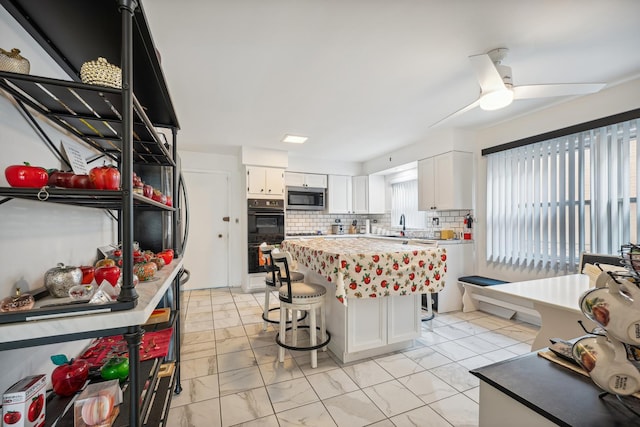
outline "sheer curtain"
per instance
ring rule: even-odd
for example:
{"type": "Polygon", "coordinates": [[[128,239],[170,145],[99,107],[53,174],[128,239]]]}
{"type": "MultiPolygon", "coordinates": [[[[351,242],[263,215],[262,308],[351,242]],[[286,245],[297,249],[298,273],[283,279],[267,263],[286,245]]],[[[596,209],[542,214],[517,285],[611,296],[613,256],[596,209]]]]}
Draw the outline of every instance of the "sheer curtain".
{"type": "Polygon", "coordinates": [[[581,252],[617,254],[622,243],[638,242],[640,221],[637,208],[637,190],[640,186],[637,170],[639,162],[637,146],[637,133],[640,118],[629,121],[532,144],[487,155],[487,261],[524,266],[561,268],[573,271],[577,266],[581,252]]]}
{"type": "Polygon", "coordinates": [[[391,217],[392,225],[395,226],[399,225],[401,215],[405,214],[406,224],[406,228],[415,228],[424,229],[426,225],[425,213],[418,211],[418,185],[417,178],[405,181],[391,183],[392,198],[391,217]]]}

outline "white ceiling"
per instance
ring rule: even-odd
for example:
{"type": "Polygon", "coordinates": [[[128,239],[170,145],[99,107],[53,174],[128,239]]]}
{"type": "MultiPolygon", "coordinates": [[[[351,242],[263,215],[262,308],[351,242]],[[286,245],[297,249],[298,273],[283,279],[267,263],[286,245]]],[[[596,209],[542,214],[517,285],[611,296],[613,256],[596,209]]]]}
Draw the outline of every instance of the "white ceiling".
{"type": "MultiPolygon", "coordinates": [[[[183,149],[234,154],[241,145],[289,151],[294,156],[362,162],[427,138],[432,124],[477,99],[480,89],[467,57],[502,46],[511,49],[503,63],[512,67],[514,85],[557,83],[606,83],[610,86],[640,75],[640,0],[210,0],[151,0],[144,3],[181,126],[179,142],[183,149]],[[310,141],[300,147],[280,142],[286,132],[308,136],[310,141]]],[[[448,127],[475,128],[491,125],[568,99],[548,98],[544,100],[519,100],[501,111],[474,110],[441,125],[448,127]]]]}

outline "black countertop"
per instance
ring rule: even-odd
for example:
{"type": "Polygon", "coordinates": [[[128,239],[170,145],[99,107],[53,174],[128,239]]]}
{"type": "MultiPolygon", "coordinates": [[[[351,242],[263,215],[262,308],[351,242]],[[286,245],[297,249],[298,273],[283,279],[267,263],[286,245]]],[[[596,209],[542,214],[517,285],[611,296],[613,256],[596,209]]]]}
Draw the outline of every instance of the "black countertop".
{"type": "MultiPolygon", "coordinates": [[[[574,426],[587,427],[640,426],[640,417],[634,414],[619,401],[616,396],[610,395],[599,398],[601,391],[588,377],[579,374],[539,356],[535,352],[515,358],[472,370],[472,374],[544,417],[561,426],[574,426]]],[[[636,412],[640,413],[640,400],[633,397],[624,397],[624,401],[630,405],[636,412]]]]}

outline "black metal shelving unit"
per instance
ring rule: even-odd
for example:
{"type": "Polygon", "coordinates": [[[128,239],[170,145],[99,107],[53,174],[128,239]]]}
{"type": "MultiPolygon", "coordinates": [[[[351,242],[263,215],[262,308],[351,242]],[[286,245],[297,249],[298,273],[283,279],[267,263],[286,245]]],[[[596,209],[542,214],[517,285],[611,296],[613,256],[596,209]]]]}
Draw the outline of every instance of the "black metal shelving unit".
{"type": "MultiPolygon", "coordinates": [[[[133,193],[132,180],[134,163],[170,168],[172,173],[172,195],[178,195],[176,138],[179,126],[142,5],[139,0],[61,0],[54,2],[43,2],[39,0],[0,0],[1,4],[69,75],[70,81],[0,71],[0,87],[22,106],[26,106],[73,135],[93,149],[118,163],[121,175],[122,189],[118,191],[105,191],[51,188],[36,189],[0,188],[0,205],[14,199],[105,209],[116,212],[123,253],[122,275],[124,282],[116,306],[134,310],[139,299],[132,281],[133,271],[134,216],[138,210],[166,211],[171,217],[172,242],[175,248],[178,225],[175,212],[180,208],[178,197],[174,199],[174,207],[169,207],[133,193]],[[103,56],[122,69],[122,90],[80,83],[79,72],[81,64],[103,56]],[[173,137],[172,146],[163,142],[154,128],[169,128],[173,137]]],[[[69,334],[21,341],[3,342],[0,349],[16,348],[102,336],[106,333],[122,333],[128,345],[130,361],[130,379],[125,403],[116,425],[164,425],[172,388],[180,392],[179,344],[180,340],[180,271],[172,273],[174,342],[177,367],[173,375],[156,381],[157,371],[141,369],[138,350],[143,331],[140,323],[99,331],[84,330],[69,334]],[[153,378],[154,398],[148,392],[140,402],[144,385],[150,374],[153,378]],[[150,418],[157,424],[146,424],[150,418]]],[[[62,307],[57,310],[62,314],[66,308],[62,307]]]]}

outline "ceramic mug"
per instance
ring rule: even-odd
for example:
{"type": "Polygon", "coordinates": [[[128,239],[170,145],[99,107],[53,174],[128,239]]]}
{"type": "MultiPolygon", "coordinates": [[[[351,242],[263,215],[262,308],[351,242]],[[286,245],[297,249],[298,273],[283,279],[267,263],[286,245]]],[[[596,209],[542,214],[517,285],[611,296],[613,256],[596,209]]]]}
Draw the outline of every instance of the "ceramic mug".
{"type": "MultiPolygon", "coordinates": [[[[579,302],[581,309],[585,316],[607,330],[609,336],[628,344],[640,345],[640,290],[633,284],[621,278],[620,284],[610,277],[606,281],[606,287],[591,289],[582,295],[579,302]]],[[[603,273],[597,279],[598,284],[604,281],[603,273]]]]}
{"type": "Polygon", "coordinates": [[[607,392],[619,395],[627,395],[632,394],[640,390],[640,371],[628,360],[626,348],[623,343],[610,337],[600,336],[595,337],[591,336],[583,338],[575,342],[572,348],[572,353],[575,360],[588,372],[594,383],[607,392]]]}

